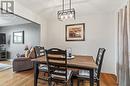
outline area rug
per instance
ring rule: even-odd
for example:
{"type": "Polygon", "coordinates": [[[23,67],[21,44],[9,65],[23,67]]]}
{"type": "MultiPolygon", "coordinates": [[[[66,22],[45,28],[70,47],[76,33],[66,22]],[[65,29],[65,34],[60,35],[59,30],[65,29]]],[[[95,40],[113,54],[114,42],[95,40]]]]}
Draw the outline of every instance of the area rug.
{"type": "Polygon", "coordinates": [[[7,64],[4,64],[0,63],[0,72],[8,69],[12,68],[12,66],[7,64]]]}

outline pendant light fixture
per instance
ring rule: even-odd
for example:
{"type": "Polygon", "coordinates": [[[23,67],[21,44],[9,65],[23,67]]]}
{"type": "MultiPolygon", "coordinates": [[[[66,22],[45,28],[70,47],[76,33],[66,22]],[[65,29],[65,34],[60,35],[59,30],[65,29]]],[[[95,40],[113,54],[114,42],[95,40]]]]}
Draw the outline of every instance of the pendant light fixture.
{"type": "Polygon", "coordinates": [[[65,9],[65,4],[64,0],[62,2],[62,10],[61,10],[57,12],[57,16],[60,21],[62,21],[70,19],[75,19],[75,9],[73,8],[71,8],[71,0],[69,0],[69,9],[65,9]]]}

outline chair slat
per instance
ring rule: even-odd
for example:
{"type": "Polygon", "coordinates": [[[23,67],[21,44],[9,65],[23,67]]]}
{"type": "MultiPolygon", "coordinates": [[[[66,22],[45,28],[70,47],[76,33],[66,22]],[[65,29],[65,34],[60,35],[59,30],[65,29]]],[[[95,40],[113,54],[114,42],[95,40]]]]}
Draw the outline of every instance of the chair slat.
{"type": "Polygon", "coordinates": [[[45,51],[44,47],[38,46],[36,46],[34,47],[35,53],[36,57],[35,55],[36,58],[41,57],[45,55],[45,51]]]}
{"type": "Polygon", "coordinates": [[[49,70],[52,70],[57,71],[57,70],[61,71],[65,71],[67,69],[63,67],[57,67],[59,66],[55,67],[57,66],[53,66],[49,68],[51,69],[49,70]]]}
{"type": "Polygon", "coordinates": [[[62,72],[57,72],[59,71],[55,72],[52,72],[52,74],[60,76],[66,77],[66,73],[62,72]]]}
{"type": "Polygon", "coordinates": [[[56,57],[52,57],[48,56],[48,60],[59,60],[57,61],[61,60],[59,61],[65,61],[66,59],[67,58],[56,57]]]}

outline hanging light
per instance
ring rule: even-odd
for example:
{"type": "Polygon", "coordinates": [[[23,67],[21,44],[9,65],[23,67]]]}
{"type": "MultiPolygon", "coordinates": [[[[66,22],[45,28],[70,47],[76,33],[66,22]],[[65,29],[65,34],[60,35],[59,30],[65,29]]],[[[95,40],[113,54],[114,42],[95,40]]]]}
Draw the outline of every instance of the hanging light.
{"type": "Polygon", "coordinates": [[[62,6],[62,10],[61,10],[57,12],[57,16],[60,21],[62,21],[70,19],[75,19],[75,9],[73,8],[71,8],[71,0],[70,0],[69,9],[65,9],[65,8],[64,4],[65,6],[64,0],[63,0],[62,4],[63,2],[62,6]]]}

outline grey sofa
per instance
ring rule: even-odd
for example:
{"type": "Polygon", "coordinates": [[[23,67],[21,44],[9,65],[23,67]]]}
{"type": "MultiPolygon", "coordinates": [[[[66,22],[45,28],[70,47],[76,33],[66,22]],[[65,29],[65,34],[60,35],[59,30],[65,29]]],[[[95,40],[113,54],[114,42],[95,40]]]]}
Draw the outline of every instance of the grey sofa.
{"type": "Polygon", "coordinates": [[[35,54],[34,47],[31,51],[30,49],[30,52],[28,56],[28,58],[24,57],[24,55],[23,55],[20,57],[14,59],[13,62],[13,71],[16,72],[22,71],[30,69],[34,68],[33,67],[33,62],[30,60],[35,58],[35,54]]]}
{"type": "Polygon", "coordinates": [[[13,60],[13,71],[16,72],[22,71],[25,70],[32,69],[33,67],[33,63],[30,58],[20,57],[22,58],[17,58],[13,60]]]}

